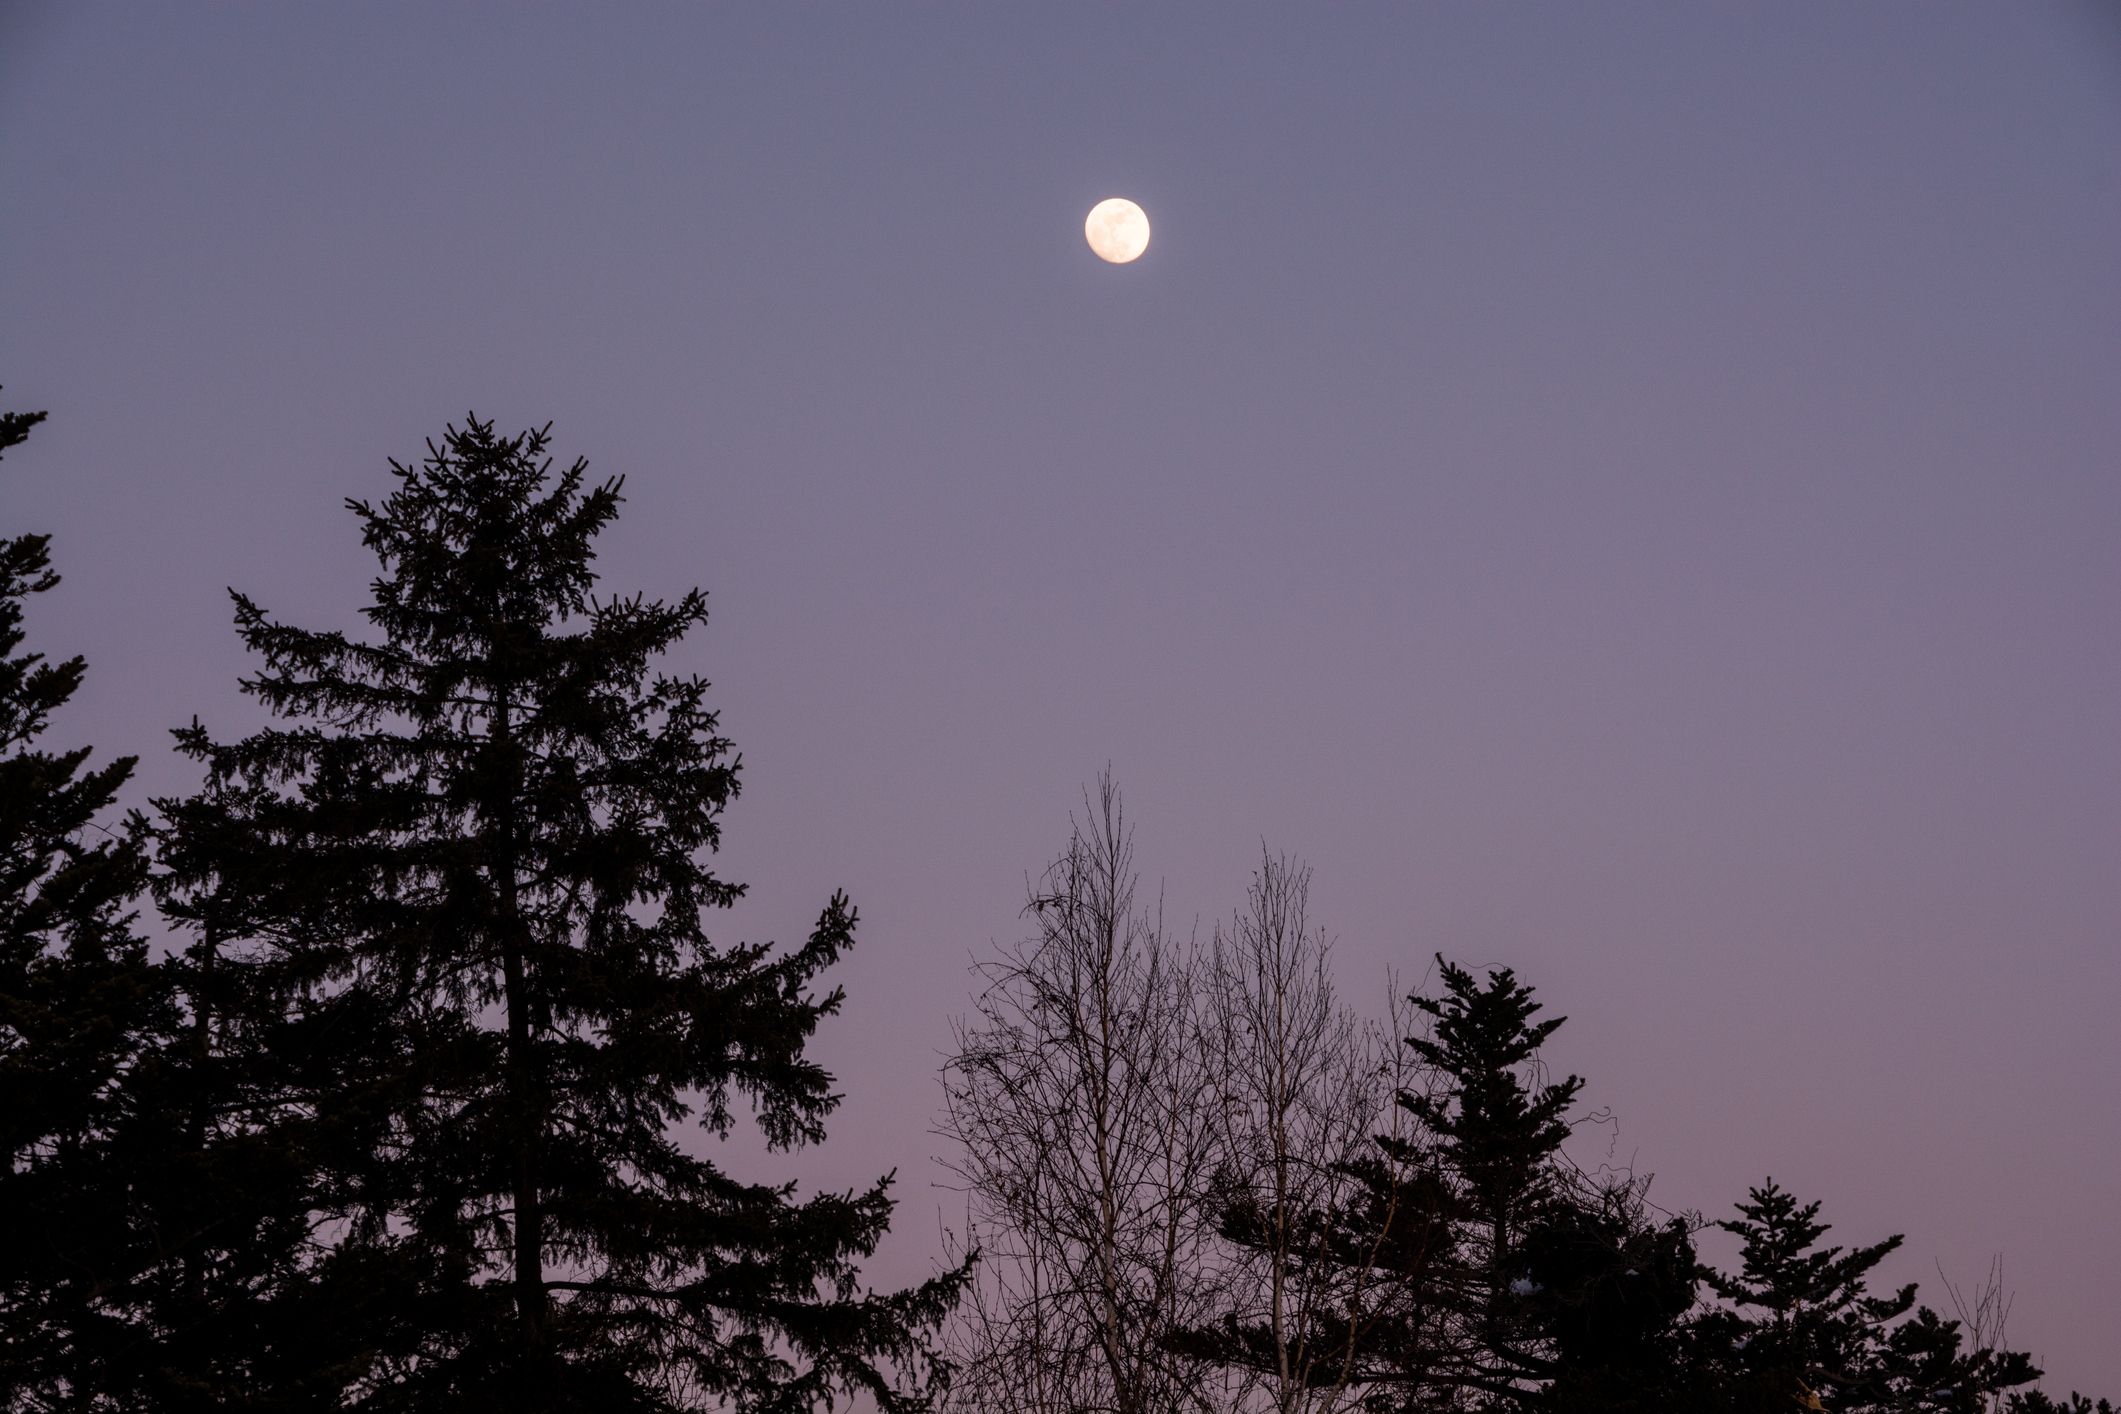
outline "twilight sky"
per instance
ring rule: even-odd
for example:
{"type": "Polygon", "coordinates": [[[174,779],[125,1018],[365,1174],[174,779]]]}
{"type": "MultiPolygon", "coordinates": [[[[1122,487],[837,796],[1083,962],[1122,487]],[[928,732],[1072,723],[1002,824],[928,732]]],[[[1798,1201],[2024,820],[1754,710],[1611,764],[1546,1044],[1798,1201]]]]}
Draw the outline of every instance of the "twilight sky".
{"type": "Polygon", "coordinates": [[[752,935],[797,936],[835,885],[863,909],[846,1013],[821,1044],[850,1098],[805,1178],[843,1184],[896,1164],[905,1202],[880,1277],[925,1271],[948,1195],[932,1188],[934,1071],[973,951],[1017,932],[1023,878],[1061,845],[1080,787],[1110,761],[1178,926],[1234,906],[1262,841],[1308,858],[1348,999],[1377,1011],[1386,968],[1417,976],[1430,953],[1516,966],[1570,1022],[1551,1055],[1620,1116],[1616,1155],[1658,1175],[1653,1197],[1716,1215],[1766,1174],[1824,1202],[1844,1241],[1909,1233],[1897,1277],[1972,1281],[1997,1250],[2019,1295],[2011,1332],[2067,1387],[2121,1394],[2121,1044],[2121,18],[2093,4],[1701,6],[139,6],[0,4],[0,404],[53,412],[0,475],[7,529],[51,529],[66,586],[37,605],[31,646],[89,655],[92,675],[58,737],[142,754],[146,790],[187,786],[161,734],[196,713],[225,734],[249,725],[225,585],[304,625],[353,624],[372,568],[341,505],[469,408],[510,428],[553,419],[558,453],[628,477],[629,508],[603,546],[608,589],[709,589],[715,618],[682,664],[709,674],[747,771],[723,853],[752,935]],[[1143,203],[1156,237],[1138,264],[1106,266],[1084,246],[1083,213],[1115,193],[1143,203]]]}

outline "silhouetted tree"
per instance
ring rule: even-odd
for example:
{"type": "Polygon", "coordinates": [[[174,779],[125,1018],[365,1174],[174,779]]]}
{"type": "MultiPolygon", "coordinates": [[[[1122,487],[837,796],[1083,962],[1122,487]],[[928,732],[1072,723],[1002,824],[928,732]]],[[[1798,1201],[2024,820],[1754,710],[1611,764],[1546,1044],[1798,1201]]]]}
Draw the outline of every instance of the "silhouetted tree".
{"type": "Polygon", "coordinates": [[[1867,1287],[1874,1269],[1902,1244],[1901,1236],[1851,1249],[1819,1245],[1830,1225],[1818,1221],[1819,1202],[1802,1203],[1770,1179],[1737,1205],[1738,1217],[1717,1224],[1742,1239],[1740,1271],[1733,1274],[1704,1268],[1700,1276],[1723,1304],[1700,1315],[1689,1336],[1703,1406],[1741,1411],[1800,1408],[1858,1411],[1927,1411],[1980,1414],[1998,1393],[2029,1382],[2039,1374],[2024,1354],[1992,1348],[1964,1349],[1959,1324],[1915,1305],[1914,1283],[1874,1296],[1867,1287]]]}
{"type": "Polygon", "coordinates": [[[1684,1321],[1697,1301],[1695,1249],[1686,1219],[1652,1217],[1640,1184],[1624,1180],[1596,1182],[1578,1176],[1566,1182],[1559,1200],[1546,1202],[1527,1224],[1518,1248],[1524,1264],[1525,1326],[1536,1333],[1539,1383],[1522,1405],[1571,1414],[1616,1414],[1690,1408],[1692,1391],[1684,1361],[1684,1321]]]}
{"type": "Polygon", "coordinates": [[[129,1407],[165,1411],[337,1409],[379,1363],[412,1358],[425,1347],[430,1288],[403,1247],[338,1240],[361,1195],[348,1181],[389,1138],[386,1107],[348,1103],[347,1071],[388,1064],[378,1018],[319,1004],[315,978],[292,955],[258,943],[273,921],[242,912],[246,900],[285,900],[289,881],[275,852],[257,848],[256,814],[276,799],[270,791],[222,781],[191,797],[157,800],[155,891],[166,919],[190,936],[157,969],[182,1008],[181,1023],[143,1070],[143,1112],[133,1143],[158,1169],[140,1214],[162,1237],[162,1257],[135,1285],[135,1324],[159,1334],[129,1365],[129,1407]]]}
{"type": "Polygon", "coordinates": [[[2039,1391],[2013,1392],[2009,1395],[2005,1407],[2007,1414],[2114,1414],[2115,1407],[2109,1400],[2101,1398],[2095,1402],[2089,1397],[2075,1391],[2065,1400],[2058,1400],[2039,1391]]]}
{"type": "Polygon", "coordinates": [[[1028,893],[1031,936],[978,967],[985,985],[944,1069],[944,1134],[954,1140],[982,1271],[950,1336],[962,1372],[952,1404],[984,1414],[1161,1414],[1218,1407],[1197,1362],[1168,1347],[1167,1336],[1196,1319],[1206,1300],[1207,1188],[1215,1151],[1215,1087],[1203,1044],[1198,956],[1166,935],[1154,909],[1137,905],[1132,846],[1118,791],[1108,773],[1072,828],[1068,845],[1028,893]]]}
{"type": "MultiPolygon", "coordinates": [[[[301,1311],[311,1197],[259,1076],[223,1047],[207,1052],[209,1014],[183,960],[155,962],[134,930],[134,904],[148,882],[147,827],[135,816],[115,835],[96,823],[133,766],[130,757],[83,775],[84,750],[53,756],[31,744],[83,677],[80,658],[51,666],[35,654],[6,658],[0,677],[5,755],[0,757],[0,848],[7,860],[0,892],[0,1086],[11,1162],[0,1180],[0,1408],[145,1411],[324,1408],[334,1401],[329,1340],[294,1340],[288,1317],[301,1311]]],[[[0,654],[20,645],[22,598],[55,585],[43,536],[22,536],[0,544],[0,654]]],[[[343,1330],[347,1312],[313,1300],[306,1311],[311,1332],[343,1330]]],[[[0,448],[18,443],[42,414],[0,419],[0,448]]]]}
{"type": "Polygon", "coordinates": [[[1206,1051],[1214,1083],[1202,1096],[1216,1139],[1214,1178],[1207,1197],[1220,1241],[1208,1317],[1169,1336],[1171,1346],[1235,1374],[1230,1407],[1286,1414],[1325,1414],[1357,1404],[1377,1335],[1427,1296],[1420,1283],[1437,1255],[1433,1197],[1419,1169],[1377,1161],[1376,1136],[1404,1133],[1407,1116],[1394,1097],[1412,1081],[1413,1054],[1392,1029],[1360,1021],[1337,1001],[1330,973],[1330,942],[1308,917],[1310,869],[1284,856],[1264,854],[1241,907],[1214,935],[1206,975],[1206,1051]]]}
{"type": "MultiPolygon", "coordinates": [[[[1524,1408],[1579,1410],[1657,1408],[1673,1386],[1678,1321],[1693,1303],[1693,1252],[1684,1223],[1651,1221],[1637,1183],[1594,1180],[1570,1166],[1561,1152],[1580,1078],[1547,1081],[1537,1056],[1562,1018],[1541,1019],[1533,991],[1505,968],[1481,978],[1439,957],[1440,995],[1408,998],[1430,1027],[1405,1041],[1417,1064],[1396,1099],[1407,1124],[1378,1137],[1374,1152],[1341,1165],[1361,1186],[1354,1196],[1285,1220],[1319,1236],[1319,1260],[1343,1266],[1342,1297],[1319,1327],[1348,1352],[1334,1379],[1359,1391],[1372,1410],[1524,1408]]],[[[1223,1353],[1251,1364],[1280,1357],[1257,1332],[1229,1326],[1223,1353]]],[[[1260,1218],[1238,1207],[1226,1213],[1226,1229],[1239,1241],[1259,1242],[1260,1218]]]]}
{"type": "Polygon", "coordinates": [[[1034,936],[977,969],[988,982],[945,1070],[946,1119],[987,1270],[953,1335],[970,1375],[952,1394],[964,1409],[1042,1414],[1160,1409],[1387,1414],[1649,1414],[1813,1410],[2095,1414],[2011,1391],[2037,1376],[2026,1356],[2003,1347],[2000,1269],[1957,1322],[1914,1304],[1915,1287],[1872,1297],[1865,1281],[1900,1239],[1852,1251],[1816,1247],[1825,1225],[1770,1182],[1722,1226],[1745,1240],[1742,1271],[1728,1276],[1697,1264],[1698,1216],[1661,1213],[1634,1174],[1583,1170],[1565,1153],[1583,1080],[1549,1077],[1540,1052],[1561,1024],[1508,968],[1476,974],[1438,956],[1438,987],[1406,999],[1425,1026],[1386,1059],[1333,1000],[1325,938],[1307,922],[1308,872],[1270,854],[1206,957],[1171,945],[1154,916],[1135,907],[1131,845],[1108,777],[1066,851],[1030,893],[1034,936]]]}
{"type": "Polygon", "coordinates": [[[1434,1146],[1451,1203],[1452,1259],[1441,1298],[1458,1325],[1429,1378],[1440,1390],[1457,1392],[1468,1406],[1581,1410],[1655,1408],[1665,1398],[1678,1318],[1693,1304],[1692,1247],[1683,1222],[1651,1220],[1638,1183],[1627,1177],[1596,1178],[1580,1171],[1562,1154],[1582,1078],[1547,1079],[1539,1051],[1566,1018],[1538,1018],[1543,1006],[1509,968],[1489,970],[1484,980],[1439,956],[1440,995],[1411,999],[1431,1020],[1431,1034],[1408,1041],[1441,1082],[1402,1099],[1434,1146]]]}
{"type": "Polygon", "coordinates": [[[319,1208],[317,1281],[367,1334],[363,1363],[345,1373],[344,1402],[363,1408],[802,1409],[855,1389],[889,1411],[921,1408],[933,1367],[922,1334],[954,1299],[954,1275],[895,1293],[860,1292],[857,1266],[887,1230],[890,1183],[797,1201],[790,1186],[739,1179],[678,1142],[687,1118],[722,1136],[748,1101],[772,1149],[815,1142],[838,1098],[804,1046],[841,997],[812,985],[854,938],[855,910],[835,895],[800,949],[711,942],[702,917],[741,893],[707,867],[739,771],[698,678],[658,672],[658,658],[707,617],[699,591],[670,604],[592,596],[594,541],[621,505],[618,481],[587,485],[583,461],[554,475],[543,429],[509,439],[471,418],[414,468],[391,463],[397,488],[378,505],[348,502],[381,566],[366,613],[374,638],[285,626],[237,594],[238,631],[264,664],[243,686],[284,723],[225,744],[195,725],[178,736],[209,777],[198,797],[170,804],[171,911],[195,932],[186,964],[202,997],[216,994],[206,974],[244,968],[279,1001],[277,1018],[246,1001],[207,1045],[266,1076],[270,1105],[290,1107],[319,1208]]]}
{"type": "Polygon", "coordinates": [[[1551,1084],[1528,1072],[1544,1043],[1566,1018],[1533,1019],[1543,1008],[1509,968],[1491,970],[1483,986],[1466,970],[1438,956],[1443,996],[1409,999],[1433,1020],[1433,1035],[1410,1038],[1408,1044],[1447,1081],[1442,1092],[1410,1092],[1401,1100],[1427,1132],[1436,1136],[1442,1159],[1457,1179],[1480,1242],[1473,1266],[1481,1277],[1481,1305],[1499,1324],[1509,1289],[1519,1279],[1514,1256],[1528,1218],[1553,1187],[1553,1164],[1570,1132],[1567,1116],[1584,1081],[1572,1075],[1551,1084]]]}
{"type": "MultiPolygon", "coordinates": [[[[52,714],[73,696],[86,672],[80,656],[56,662],[23,649],[26,602],[57,585],[46,534],[18,534],[0,540],[0,1140],[7,1158],[0,1170],[0,1407],[27,1409],[87,1404],[110,1382],[106,1366],[136,1339],[106,1297],[152,1260],[148,1236],[131,1220],[144,1172],[125,1140],[141,1113],[137,1074],[143,1058],[173,1025],[173,1014],[134,921],[148,866],[136,822],[113,832],[100,824],[135,764],[129,756],[89,769],[89,748],[52,751],[41,744],[52,714]]],[[[0,414],[0,451],[19,445],[46,414],[0,414]]]]}

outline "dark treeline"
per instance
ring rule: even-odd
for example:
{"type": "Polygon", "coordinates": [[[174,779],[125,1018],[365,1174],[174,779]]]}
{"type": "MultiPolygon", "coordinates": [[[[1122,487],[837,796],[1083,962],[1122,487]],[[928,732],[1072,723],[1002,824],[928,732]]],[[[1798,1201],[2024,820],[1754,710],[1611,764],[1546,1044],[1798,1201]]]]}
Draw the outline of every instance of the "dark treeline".
{"type": "MultiPolygon", "coordinates": [[[[1002,1414],[1507,1410],[2093,1410],[2026,1390],[2038,1371],[2003,1343],[1999,1289],[1946,1317],[1871,1277],[1899,1240],[1830,1247],[1818,1206],[1765,1181],[1720,1225],[1743,1240],[1737,1271],[1704,1268],[1694,1250],[1701,1219],[1659,1211],[1633,1175],[1583,1171],[1567,1155],[1582,1081],[1543,1070],[1540,1047],[1559,1024],[1516,976],[1445,963],[1376,1025],[1338,1003],[1298,864],[1266,856],[1246,902],[1204,947],[1176,944],[1136,895],[1130,842],[1109,780],[1029,902],[1032,936],[988,963],[945,1072],[945,1119],[969,1208],[962,1257],[916,1287],[875,1292],[859,1276],[892,1218],[890,1183],[814,1196],[726,1172],[684,1136],[724,1136],[747,1113],[773,1151],[818,1141],[838,1098],[806,1044],[841,999],[821,976],[855,937],[855,908],[835,895],[798,947],[714,942],[705,921],[743,892],[709,867],[741,769],[698,680],[658,666],[707,611],[697,590],[672,604],[595,594],[595,540],[621,507],[620,485],[550,461],[544,430],[507,438],[473,418],[394,476],[382,501],[346,503],[378,563],[362,636],[301,629],[236,593],[235,626],[256,664],[242,684],[273,725],[231,740],[194,721],[174,733],[200,784],[119,818],[115,803],[136,762],[44,741],[86,666],[26,650],[25,612],[57,581],[45,535],[0,538],[0,1410],[810,1410],[848,1401],[907,1414],[939,1405],[1002,1414]]],[[[0,419],[0,453],[22,444],[42,413],[0,419]]]]}
{"type": "Polygon", "coordinates": [[[1740,1240],[1736,1271],[1704,1266],[1695,1249],[1704,1218],[1659,1210],[1636,1174],[1581,1167],[1569,1153],[1583,1080],[1547,1071],[1540,1051],[1561,1024],[1507,968],[1477,973],[1436,956],[1431,981],[1370,1022],[1336,998],[1326,935],[1308,916],[1309,871],[1288,858],[1264,854],[1244,903],[1204,944],[1176,939],[1138,898],[1132,836],[1108,776],[1026,903],[1032,934],[988,961],[974,1014],[959,1026],[947,1070],[945,1121],[967,1205],[964,1245],[983,1257],[948,1337],[957,1407],[993,1414],[1335,1414],[1339,1411],[1920,1411],[2111,1414],[2080,1396],[2061,1404],[2028,1387],[2040,1371],[2005,1343],[2000,1267],[1972,1296],[1949,1288],[1951,1317],[1918,1303],[1915,1285],[1879,1289],[1872,1280],[1901,1237],[1851,1247],[1829,1244],[1821,1209],[1767,1178],[1715,1226],[1740,1240]]]}

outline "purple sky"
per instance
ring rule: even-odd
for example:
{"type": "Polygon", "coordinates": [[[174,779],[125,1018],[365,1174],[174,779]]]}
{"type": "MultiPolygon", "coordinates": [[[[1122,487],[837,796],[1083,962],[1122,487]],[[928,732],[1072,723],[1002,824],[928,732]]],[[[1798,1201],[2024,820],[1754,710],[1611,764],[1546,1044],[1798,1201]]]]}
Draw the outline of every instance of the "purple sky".
{"type": "Polygon", "coordinates": [[[847,1015],[822,1042],[850,1095],[833,1140],[800,1170],[827,1183],[898,1165],[906,1204],[881,1274],[917,1274],[935,1249],[934,1070],[973,950],[1016,931],[1023,876],[1060,846],[1079,787],[1110,761],[1178,922],[1233,906],[1261,841],[1308,857],[1350,999],[1378,1004],[1387,967],[1417,975],[1430,952],[1516,966],[1571,1020],[1552,1059],[1585,1075],[1663,1203],[1718,1212],[1768,1173],[1825,1204],[1846,1240],[1909,1233],[1900,1277],[1973,1279],[1997,1250],[2019,1295],[2012,1330],[2064,1387],[2121,1394],[2121,1044],[2121,20],[2096,6],[808,7],[0,6],[0,404],[53,411],[0,480],[7,529],[50,528],[67,585],[38,606],[33,643],[93,663],[62,737],[141,753],[148,788],[186,786],[161,733],[195,713],[227,733],[247,725],[225,584],[299,623],[351,622],[372,571],[340,498],[385,491],[384,465],[471,408],[510,427],[554,419],[559,453],[629,477],[630,508],[604,544],[609,588],[710,589],[715,618],[686,663],[709,673],[748,770],[724,854],[753,934],[795,935],[837,884],[864,910],[847,1015]],[[1102,266],[1083,245],[1083,213],[1112,193],[1143,203],[1156,236],[1138,265],[1102,266]]]}

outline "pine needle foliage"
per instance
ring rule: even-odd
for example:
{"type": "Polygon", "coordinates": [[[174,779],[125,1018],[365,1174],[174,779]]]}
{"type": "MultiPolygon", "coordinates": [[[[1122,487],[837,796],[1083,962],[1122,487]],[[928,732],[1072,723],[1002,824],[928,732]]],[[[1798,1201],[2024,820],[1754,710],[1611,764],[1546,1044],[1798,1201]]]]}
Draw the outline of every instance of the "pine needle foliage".
{"type": "Polygon", "coordinates": [[[1701,1279],[1722,1303],[1701,1313],[1691,1333],[1701,1407],[1738,1411],[1801,1408],[1865,1411],[1932,1411],[1936,1414],[1980,1414],[1995,1407],[2005,1392],[2030,1382],[2040,1374],[2025,1354],[1996,1347],[1966,1348],[1963,1326],[1915,1303],[1917,1287],[1911,1283],[1874,1296],[1868,1286],[1877,1267],[1902,1245],[1898,1234],[1873,1244],[1846,1248],[1821,1243],[1831,1225],[1820,1220],[1820,1202],[1803,1202],[1771,1178],[1736,1205],[1737,1216],[1716,1225],[1741,1239],[1740,1270],[1731,1274],[1703,1267],[1701,1279]]]}
{"type": "MultiPolygon", "coordinates": [[[[102,1303],[102,1295],[141,1265],[140,1232],[128,1222],[143,1175],[122,1142],[141,1109],[135,1079],[143,1058],[174,1018],[136,925],[136,904],[146,885],[147,860],[138,824],[103,825],[135,761],[124,756],[91,767],[89,747],[51,750],[44,741],[54,715],[74,696],[87,671],[80,656],[56,662],[25,648],[27,605],[58,585],[47,535],[27,533],[0,538],[0,1149],[0,1408],[38,1409],[73,1400],[95,1381],[89,1370],[132,1336],[102,1303]]],[[[21,444],[45,414],[0,414],[0,452],[21,444]]]]}
{"type": "Polygon", "coordinates": [[[278,721],[239,741],[217,742],[196,722],[177,736],[208,778],[191,800],[169,802],[172,911],[225,959],[272,979],[283,1015],[268,1043],[317,1168],[321,1273],[375,1326],[343,1402],[373,1408],[805,1411],[857,1390],[888,1412],[921,1410],[937,1375],[925,1335],[955,1297],[954,1275],[888,1294],[862,1290],[857,1269],[887,1230],[890,1177],[862,1191],[797,1198],[793,1185],[738,1178],[682,1139],[688,1124],[722,1137],[748,1109],[773,1151],[818,1141],[839,1097],[804,1047],[842,997],[816,983],[854,939],[855,909],[836,894],[799,948],[713,942],[702,919],[743,892],[709,868],[740,768],[698,677],[663,672],[659,661],[708,615],[698,590],[670,603],[593,595],[595,542],[622,505],[619,481],[590,482],[583,460],[556,472],[545,428],[507,438],[471,417],[414,465],[391,464],[396,487],[381,502],[348,501],[378,562],[364,636],[291,626],[235,593],[237,631],[263,665],[243,685],[278,721]]]}
{"type": "Polygon", "coordinates": [[[1438,1145],[1488,1235],[1488,1256],[1499,1272],[1506,1263],[1523,1209],[1540,1195],[1552,1160],[1569,1134],[1567,1115],[1584,1082],[1574,1075],[1554,1083],[1528,1083],[1523,1072],[1537,1059],[1542,1044],[1567,1018],[1534,1019],[1543,1007],[1508,968],[1491,971],[1484,986],[1469,971],[1438,956],[1443,995],[1409,997],[1410,1003],[1432,1019],[1433,1035],[1407,1040],[1418,1056],[1450,1082],[1439,1094],[1411,1092],[1400,1101],[1438,1145]]]}

